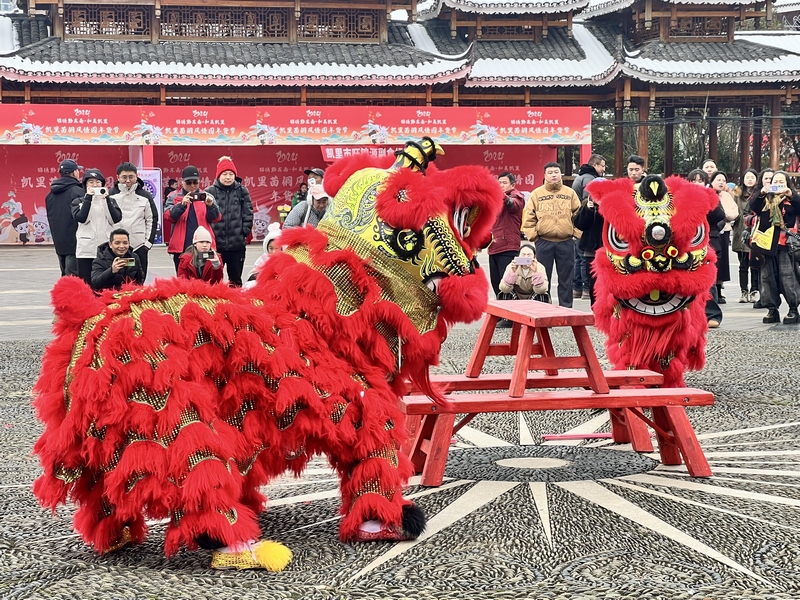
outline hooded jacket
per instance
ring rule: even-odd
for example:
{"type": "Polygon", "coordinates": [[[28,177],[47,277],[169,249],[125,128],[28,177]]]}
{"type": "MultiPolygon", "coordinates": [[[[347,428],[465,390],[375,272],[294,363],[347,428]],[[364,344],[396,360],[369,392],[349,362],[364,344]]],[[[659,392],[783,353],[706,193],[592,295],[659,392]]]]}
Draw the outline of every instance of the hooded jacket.
{"type": "Polygon", "coordinates": [[[580,201],[584,200],[586,196],[585,187],[594,179],[599,176],[594,166],[587,164],[585,164],[580,167],[578,175],[573,181],[572,188],[576,193],[580,201]]]}
{"type": "Polygon", "coordinates": [[[128,232],[131,248],[135,250],[143,246],[150,248],[154,243],[158,225],[157,210],[152,196],[144,187],[143,181],[138,178],[136,182],[126,192],[121,191],[119,182],[110,190],[109,194],[117,203],[122,212],[122,219],[120,226],[128,232]]]}
{"type": "Polygon", "coordinates": [[[63,176],[51,183],[50,191],[45,200],[47,216],[56,252],[60,255],[74,255],[76,251],[76,235],[78,224],[73,216],[71,207],[73,200],[84,196],[85,191],[81,183],[76,179],[70,176],[63,176]]]}
{"type": "MultiPolygon", "coordinates": [[[[185,189],[181,188],[167,197],[164,213],[165,222],[173,223],[173,228],[168,247],[168,254],[182,254],[190,244],[184,244],[188,237],[189,241],[197,227],[202,226],[209,230],[213,238],[214,234],[209,222],[216,222],[222,218],[216,200],[208,207],[204,201],[193,201],[189,207],[183,206],[182,201],[186,193],[185,189]],[[193,210],[196,224],[189,232],[189,217],[193,210]]],[[[213,239],[212,245],[216,247],[213,239]]]]}
{"type": "Polygon", "coordinates": [[[115,274],[112,270],[112,263],[117,256],[107,242],[97,247],[96,256],[92,264],[91,285],[95,291],[112,288],[118,290],[122,287],[123,283],[132,282],[142,286],[145,278],[138,258],[129,248],[123,258],[134,259],[136,263],[134,267],[124,267],[115,274]]]}
{"type": "Polygon", "coordinates": [[[87,193],[80,197],[73,199],[71,207],[72,214],[78,224],[77,231],[76,258],[96,258],[98,246],[108,241],[111,232],[122,221],[122,213],[114,199],[110,196],[91,195],[87,193]]]}
{"type": "Polygon", "coordinates": [[[217,249],[221,251],[232,251],[244,249],[253,224],[253,207],[249,192],[242,184],[242,179],[237,177],[232,185],[224,186],[217,177],[212,186],[207,189],[206,193],[211,194],[215,199],[222,216],[221,220],[211,224],[216,242],[217,249]]]}

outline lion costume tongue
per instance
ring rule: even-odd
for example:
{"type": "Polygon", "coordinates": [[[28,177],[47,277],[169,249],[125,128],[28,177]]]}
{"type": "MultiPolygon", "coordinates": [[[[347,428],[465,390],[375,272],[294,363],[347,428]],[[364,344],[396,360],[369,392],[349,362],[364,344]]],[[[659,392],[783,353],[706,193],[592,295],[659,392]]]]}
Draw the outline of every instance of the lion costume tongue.
{"type": "Polygon", "coordinates": [[[682,386],[684,370],[699,369],[704,365],[707,323],[704,310],[709,291],[716,279],[715,254],[708,245],[709,227],[707,216],[720,202],[713,191],[687,182],[681,178],[648,176],[637,189],[629,179],[591,182],[587,188],[605,221],[603,235],[604,248],[599,250],[591,267],[596,277],[596,301],[593,307],[597,327],[606,334],[606,352],[615,369],[644,368],[664,373],[666,386],[682,386]]]}

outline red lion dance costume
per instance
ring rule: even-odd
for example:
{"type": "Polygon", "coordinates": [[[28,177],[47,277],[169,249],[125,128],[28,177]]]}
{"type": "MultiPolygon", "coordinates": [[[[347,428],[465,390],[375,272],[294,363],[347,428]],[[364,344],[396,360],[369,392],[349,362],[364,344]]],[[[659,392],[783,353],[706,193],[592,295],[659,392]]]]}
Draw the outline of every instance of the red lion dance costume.
{"type": "Polygon", "coordinates": [[[707,215],[719,202],[715,192],[673,176],[664,180],[657,176],[647,176],[636,189],[629,179],[589,183],[588,190],[605,222],[603,233],[605,256],[598,252],[592,267],[596,276],[596,301],[593,307],[597,327],[606,334],[606,349],[610,362],[618,369],[642,368],[664,373],[664,387],[685,386],[683,376],[687,369],[698,370],[704,365],[707,324],[704,310],[711,286],[716,282],[715,253],[709,246],[707,215]]]}
{"type": "Polygon", "coordinates": [[[495,179],[482,167],[461,167],[439,172],[427,165],[442,150],[428,137],[421,144],[409,143],[394,162],[360,157],[337,162],[326,173],[325,186],[334,198],[318,228],[289,229],[279,241],[287,249],[269,260],[253,289],[246,292],[183,279],[159,280],[149,287],[105,293],[98,298],[77,278],[64,278],[53,288],[56,339],[46,348],[34,403],[46,430],[34,447],[45,472],[34,484],[34,493],[44,506],[54,508],[69,498],[78,506],[73,527],[101,554],[145,539],[147,519],[169,519],[164,550],[169,557],[183,547],[215,549],[212,567],[282,569],[292,557],[287,548],[273,542],[260,542],[257,518],[267,501],[258,489],[288,469],[299,474],[313,456],[325,453],[341,478],[341,540],[414,539],[424,530],[424,515],[401,494],[413,467],[398,451],[406,436],[398,401],[408,379],[440,401],[429,380],[428,367],[436,362],[450,323],[480,318],[488,295],[487,278],[478,270],[473,252],[486,241],[503,197],[495,179]]]}

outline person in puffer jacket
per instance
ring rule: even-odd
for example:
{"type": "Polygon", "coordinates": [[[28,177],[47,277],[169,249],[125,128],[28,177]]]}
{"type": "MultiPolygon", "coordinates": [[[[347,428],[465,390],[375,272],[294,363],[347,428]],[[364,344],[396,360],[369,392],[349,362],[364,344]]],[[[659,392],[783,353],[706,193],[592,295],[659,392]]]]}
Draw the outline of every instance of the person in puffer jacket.
{"type": "Polygon", "coordinates": [[[70,158],[60,162],[59,169],[60,177],[52,182],[50,186],[50,191],[45,200],[46,212],[62,276],[78,275],[76,256],[76,241],[77,223],[72,215],[71,204],[74,199],[82,198],[85,192],[80,182],[80,172],[83,168],[70,158]]]}
{"type": "Polygon", "coordinates": [[[137,176],[137,169],[131,162],[123,162],[117,168],[117,185],[109,191],[109,195],[116,201],[122,212],[121,228],[129,233],[131,250],[137,255],[142,273],[146,277],[148,266],[148,253],[155,240],[158,225],[157,210],[152,195],[144,188],[144,182],[137,176]]]}
{"type": "Polygon", "coordinates": [[[115,200],[108,195],[108,191],[105,187],[106,179],[98,169],[87,169],[84,174],[82,183],[86,191],[84,196],[73,199],[71,206],[72,215],[78,223],[77,233],[76,254],[78,275],[91,287],[92,264],[97,254],[97,248],[108,241],[111,232],[122,220],[122,213],[115,200]]]}
{"type": "Polygon", "coordinates": [[[211,224],[218,251],[226,265],[229,284],[234,287],[242,287],[242,276],[245,260],[247,238],[251,231],[253,223],[253,208],[249,192],[237,175],[236,166],[230,157],[224,156],[218,160],[215,183],[205,191],[215,198],[222,216],[221,220],[211,224]]]}

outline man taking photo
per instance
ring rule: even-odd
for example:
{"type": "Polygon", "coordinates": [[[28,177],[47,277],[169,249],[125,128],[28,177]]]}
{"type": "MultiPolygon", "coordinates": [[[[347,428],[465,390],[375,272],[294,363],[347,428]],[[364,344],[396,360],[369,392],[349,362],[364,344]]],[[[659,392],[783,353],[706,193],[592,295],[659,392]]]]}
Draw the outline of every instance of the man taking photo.
{"type": "Polygon", "coordinates": [[[109,242],[98,247],[97,255],[92,264],[92,272],[91,281],[92,287],[96,293],[108,288],[118,290],[126,283],[135,283],[141,286],[144,282],[145,278],[137,255],[131,251],[128,231],[118,228],[111,232],[109,242]]]}

